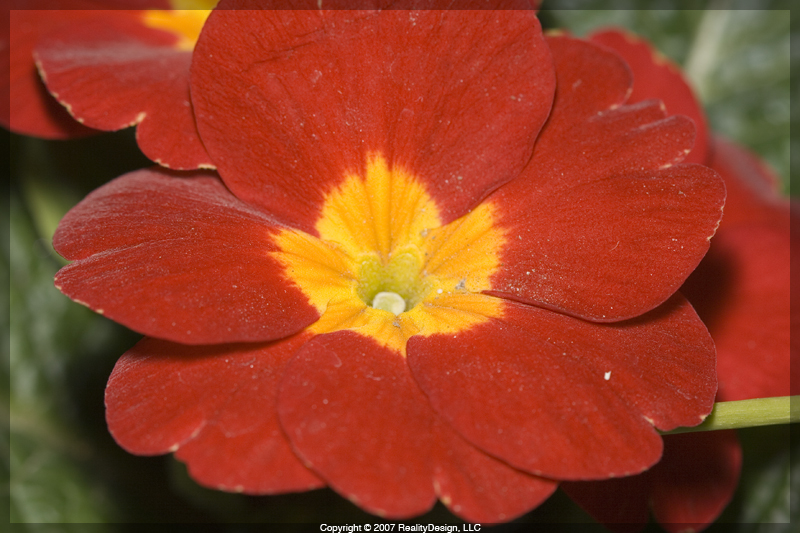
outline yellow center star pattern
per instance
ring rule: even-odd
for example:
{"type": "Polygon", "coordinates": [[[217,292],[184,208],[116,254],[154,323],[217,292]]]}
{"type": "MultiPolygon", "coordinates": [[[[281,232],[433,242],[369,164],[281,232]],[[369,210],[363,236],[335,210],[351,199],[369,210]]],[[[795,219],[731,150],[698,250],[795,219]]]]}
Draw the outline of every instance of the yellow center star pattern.
{"type": "Polygon", "coordinates": [[[404,354],[407,339],[413,335],[452,334],[501,315],[500,300],[480,293],[490,288],[490,278],[499,266],[499,253],[505,241],[505,234],[495,223],[494,207],[488,202],[449,224],[442,226],[436,204],[417,179],[402,168],[389,168],[383,156],[373,154],[367,161],[365,176],[348,174],[338,188],[328,194],[316,225],[319,237],[294,230],[281,230],[274,238],[280,250],[273,253],[283,266],[287,277],[298,286],[322,317],[308,329],[317,334],[343,330],[352,330],[375,339],[382,345],[404,354]],[[404,308],[398,315],[391,311],[404,308]]]}

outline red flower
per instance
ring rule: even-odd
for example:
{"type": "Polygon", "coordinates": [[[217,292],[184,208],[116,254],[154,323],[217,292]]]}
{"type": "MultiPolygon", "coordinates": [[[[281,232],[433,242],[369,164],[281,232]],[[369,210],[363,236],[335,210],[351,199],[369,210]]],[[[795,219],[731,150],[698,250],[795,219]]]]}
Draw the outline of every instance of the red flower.
{"type": "Polygon", "coordinates": [[[661,457],[660,430],[698,423],[710,411],[716,387],[713,343],[688,302],[675,291],[701,259],[719,220],[725,189],[713,171],[697,165],[677,165],[693,143],[693,124],[683,117],[666,117],[658,101],[624,105],[631,81],[626,65],[613,54],[569,37],[543,37],[533,11],[241,11],[251,4],[230,1],[210,15],[194,51],[191,91],[200,135],[220,174],[176,174],[158,168],[133,172],[93,192],[64,218],[53,241],[61,254],[73,261],[55,279],[63,293],[148,336],[121,358],[109,381],[106,398],[108,426],[120,445],[136,454],[176,453],[200,484],[262,495],[328,485],[370,512],[398,519],[427,511],[437,497],[467,521],[508,520],[541,503],[562,479],[599,479],[647,470],[661,457]]]}
{"type": "MultiPolygon", "coordinates": [[[[168,8],[167,0],[60,0],[15,0],[10,16],[10,33],[0,37],[10,50],[10,79],[4,86],[10,90],[10,115],[0,116],[0,123],[18,133],[54,139],[69,138],[93,133],[94,129],[112,131],[136,125],[138,145],[148,157],[165,166],[178,169],[210,167],[211,163],[199,138],[191,109],[188,79],[192,48],[209,10],[173,10],[157,9],[135,10],[113,9],[121,7],[168,8]]],[[[215,2],[199,0],[195,4],[207,4],[211,8],[215,2]]]]}
{"type": "MultiPolygon", "coordinates": [[[[688,159],[705,162],[720,173],[727,187],[725,215],[707,256],[681,289],[693,304],[708,327],[717,347],[717,367],[720,386],[717,399],[723,401],[789,395],[789,247],[789,201],[778,194],[776,179],[763,163],[740,147],[721,139],[699,139],[688,159]]],[[[738,482],[742,453],[734,431],[665,436],[664,459],[650,471],[636,477],[591,483],[570,483],[563,486],[567,493],[600,521],[619,531],[642,529],[648,520],[648,507],[652,505],[655,517],[668,531],[701,530],[716,519],[731,499],[738,482]],[[625,506],[610,503],[625,501],[625,506]]],[[[668,111],[689,115],[705,132],[705,116],[677,67],[662,57],[645,41],[614,29],[593,34],[591,40],[616,50],[632,67],[635,78],[632,100],[662,96],[668,111]]]]}

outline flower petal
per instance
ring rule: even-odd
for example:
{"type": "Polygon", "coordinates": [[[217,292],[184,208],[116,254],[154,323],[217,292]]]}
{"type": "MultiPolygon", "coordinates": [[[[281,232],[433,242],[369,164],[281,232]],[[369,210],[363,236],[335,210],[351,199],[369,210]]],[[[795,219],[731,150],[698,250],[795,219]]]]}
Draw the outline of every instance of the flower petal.
{"type": "Polygon", "coordinates": [[[433,418],[424,396],[414,382],[401,355],[381,346],[374,340],[349,330],[318,336],[304,346],[287,365],[278,398],[278,414],[282,425],[297,454],[335,490],[369,512],[391,518],[410,517],[427,511],[434,504],[432,442],[433,418]]]}
{"type": "MultiPolygon", "coordinates": [[[[796,334],[800,331],[800,312],[790,312],[790,366],[791,370],[790,385],[790,394],[794,396],[800,394],[800,334],[796,334]]],[[[791,234],[796,237],[800,234],[800,212],[796,202],[791,205],[791,215],[790,222],[791,234]]],[[[800,286],[796,283],[790,283],[790,309],[795,310],[800,309],[800,286]]],[[[790,261],[790,279],[800,279],[800,261],[795,260],[790,261]]],[[[800,239],[792,239],[790,252],[792,257],[796,258],[800,256],[800,239]]]]}
{"type": "Polygon", "coordinates": [[[720,219],[725,195],[724,185],[709,168],[693,165],[681,165],[659,171],[629,171],[586,183],[565,179],[557,185],[541,187],[536,180],[514,181],[491,197],[509,238],[501,257],[502,268],[492,277],[490,294],[534,304],[595,321],[617,321],[637,316],[654,308],[676,291],[704,256],[720,219]]]}
{"type": "Polygon", "coordinates": [[[614,54],[585,42],[559,37],[547,39],[553,52],[559,86],[553,112],[538,140],[533,159],[520,177],[499,189],[489,200],[496,204],[509,238],[502,259],[503,267],[492,279],[492,294],[539,305],[591,320],[612,321],[630,318],[655,308],[675,291],[704,256],[721,215],[725,186],[711,170],[694,165],[670,166],[688,152],[693,135],[692,123],[684,117],[664,117],[664,111],[656,100],[620,107],[615,104],[623,98],[630,80],[623,64],[614,54]]]}
{"type": "Polygon", "coordinates": [[[762,223],[773,223],[780,227],[785,225],[789,210],[789,201],[780,191],[780,180],[764,161],[753,153],[741,146],[716,136],[712,141],[711,156],[708,164],[719,173],[725,182],[727,191],[723,228],[729,228],[739,224],[762,223]]]}
{"type": "Polygon", "coordinates": [[[456,514],[470,521],[497,522],[518,516],[537,506],[554,491],[556,483],[517,470],[475,448],[465,441],[437,417],[416,385],[402,356],[353,331],[341,331],[319,336],[307,344],[287,366],[279,397],[279,414],[281,422],[298,454],[336,490],[367,511],[390,517],[412,516],[430,508],[436,495],[456,514]]]}
{"type": "Polygon", "coordinates": [[[110,431],[119,444],[132,453],[150,455],[175,451],[178,458],[187,463],[191,476],[201,484],[219,489],[261,494],[315,489],[324,485],[293,453],[279,425],[275,408],[277,386],[284,364],[307,338],[300,336],[271,345],[189,346],[145,338],[120,359],[110,377],[106,391],[107,420],[110,431]]]}
{"type": "Polygon", "coordinates": [[[93,128],[112,131],[138,124],[137,137],[140,148],[151,159],[165,166],[176,169],[191,169],[213,166],[198,136],[190,101],[188,76],[192,52],[175,49],[176,36],[170,32],[149,28],[142,22],[140,12],[114,11],[113,15],[93,17],[81,23],[67,26],[43,36],[35,49],[36,61],[49,90],[79,121],[93,128]]]}
{"type": "Polygon", "coordinates": [[[207,344],[274,340],[296,332],[318,319],[319,315],[299,290],[284,277],[283,266],[267,253],[276,248],[270,237],[277,228],[274,220],[235,199],[214,175],[198,173],[182,177],[156,167],[127,174],[94,191],[63,218],[54,237],[54,248],[67,259],[77,261],[61,269],[56,276],[56,284],[66,295],[135,330],[151,336],[189,344],[207,344]]]}
{"type": "Polygon", "coordinates": [[[785,223],[783,229],[767,223],[723,227],[713,241],[709,254],[681,288],[696,307],[715,341],[718,357],[717,367],[722,399],[730,401],[790,394],[790,242],[788,217],[784,217],[785,223]]]}
{"type": "Polygon", "coordinates": [[[52,11],[65,3],[61,1],[27,2],[24,9],[3,10],[4,19],[0,25],[0,46],[8,52],[0,56],[0,101],[13,103],[0,109],[0,124],[17,133],[51,139],[65,139],[85,136],[97,132],[76,121],[47,91],[40,77],[33,59],[33,48],[41,35],[57,27],[92,15],[93,11],[77,10],[88,2],[74,2],[76,10],[52,11]]]}
{"type": "Polygon", "coordinates": [[[652,470],[653,484],[652,502],[655,518],[669,533],[678,533],[689,530],[700,532],[718,517],[730,501],[737,486],[742,463],[742,451],[735,431],[715,431],[666,436],[663,460],[652,470]]]}
{"type": "Polygon", "coordinates": [[[733,496],[737,485],[742,462],[742,452],[735,431],[714,431],[664,436],[664,454],[661,461],[650,470],[638,476],[592,482],[572,482],[561,484],[564,491],[585,510],[614,532],[641,531],[647,523],[651,505],[658,522],[669,532],[701,531],[717,518],[733,496]]]}
{"type": "Polygon", "coordinates": [[[743,148],[718,138],[713,141],[711,163],[725,181],[728,193],[723,221],[707,255],[681,289],[690,300],[708,327],[717,347],[721,399],[732,400],[790,395],[790,335],[790,259],[793,234],[790,230],[790,202],[779,194],[775,176],[758,158],[743,148]]]}
{"type": "Polygon", "coordinates": [[[546,42],[551,51],[556,70],[556,91],[552,110],[545,127],[537,141],[537,151],[542,150],[543,146],[549,150],[559,146],[567,146],[570,130],[584,123],[599,113],[604,112],[617,107],[625,102],[629,94],[632,82],[632,77],[628,66],[615,54],[587,42],[562,35],[547,35],[546,42]]]}
{"type": "Polygon", "coordinates": [[[566,482],[561,485],[562,490],[584,510],[614,533],[637,533],[643,530],[649,521],[651,480],[650,470],[638,475],[599,481],[581,482],[566,482]]]}
{"type": "Polygon", "coordinates": [[[610,48],[620,55],[630,67],[634,76],[633,90],[628,100],[629,104],[652,98],[657,98],[663,101],[667,111],[670,115],[678,114],[688,116],[694,123],[696,131],[695,143],[691,152],[683,162],[704,163],[708,152],[708,129],[704,113],[689,84],[678,66],[654,49],[650,43],[631,33],[611,29],[593,33],[588,37],[591,42],[610,48]]]}
{"type": "Polygon", "coordinates": [[[484,453],[470,444],[441,421],[437,421],[435,437],[439,452],[434,484],[439,498],[451,511],[469,522],[482,523],[493,523],[509,521],[538,506],[554,492],[557,486],[555,481],[531,475],[511,467],[505,463],[484,453]]]}
{"type": "Polygon", "coordinates": [[[699,423],[710,411],[716,389],[713,345],[704,327],[683,297],[676,296],[666,305],[640,319],[613,325],[600,325],[507,301],[503,317],[456,335],[415,336],[408,341],[408,362],[414,375],[436,411],[462,435],[478,447],[528,472],[556,479],[586,479],[628,475],[645,470],[661,456],[661,440],[650,424],[666,429],[699,423]]]}
{"type": "Polygon", "coordinates": [[[538,188],[556,187],[565,182],[587,182],[631,171],[663,169],[682,160],[691,148],[695,134],[692,122],[685,117],[667,117],[663,105],[657,100],[648,100],[621,107],[630,91],[631,79],[628,67],[616,54],[587,42],[561,36],[547,38],[555,64],[558,87],[552,112],[538,139],[533,159],[526,169],[521,181],[535,181],[538,188]]]}
{"type": "MultiPolygon", "coordinates": [[[[224,181],[239,198],[267,209],[281,220],[312,234],[324,197],[349,174],[363,175],[370,154],[381,153],[392,167],[397,163],[420,180],[438,203],[444,224],[462,215],[490,190],[515,177],[529,159],[536,135],[549,112],[554,84],[552,65],[535,13],[514,11],[405,11],[262,11],[258,18],[240,9],[227,9],[224,0],[208,20],[198,42],[192,70],[192,92],[200,133],[224,181]],[[416,50],[438,51],[420,55],[416,50]]],[[[258,4],[238,1],[237,8],[258,4]]]]}

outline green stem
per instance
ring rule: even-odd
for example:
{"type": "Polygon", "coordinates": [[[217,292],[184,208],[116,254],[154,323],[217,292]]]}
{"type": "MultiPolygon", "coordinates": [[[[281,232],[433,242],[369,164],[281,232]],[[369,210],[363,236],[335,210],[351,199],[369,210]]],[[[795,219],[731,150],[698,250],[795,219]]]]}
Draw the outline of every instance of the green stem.
{"type": "Polygon", "coordinates": [[[689,427],[683,427],[670,431],[661,433],[667,435],[700,431],[709,431],[727,429],[732,429],[792,423],[800,421],[800,396],[785,396],[783,397],[761,398],[748,400],[721,402],[716,403],[708,417],[699,426],[689,427]]]}
{"type": "Polygon", "coordinates": [[[716,66],[720,64],[721,58],[724,52],[723,45],[726,28],[730,20],[731,14],[730,10],[724,9],[730,4],[725,0],[712,0],[708,8],[704,13],[700,23],[696,31],[692,45],[684,64],[684,71],[690,80],[696,93],[702,102],[707,103],[709,99],[709,90],[712,79],[717,73],[716,66]]]}

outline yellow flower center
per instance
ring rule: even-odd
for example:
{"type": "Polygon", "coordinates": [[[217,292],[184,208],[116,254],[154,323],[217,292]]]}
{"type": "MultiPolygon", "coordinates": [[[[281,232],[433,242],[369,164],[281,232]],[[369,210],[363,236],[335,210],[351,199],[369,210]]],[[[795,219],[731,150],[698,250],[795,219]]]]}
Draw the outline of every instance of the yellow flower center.
{"type": "Polygon", "coordinates": [[[494,206],[487,201],[467,215],[443,227],[436,204],[417,179],[402,168],[389,168],[383,156],[373,155],[368,159],[365,176],[348,174],[339,187],[328,194],[316,225],[320,238],[295,230],[282,229],[274,237],[280,251],[273,252],[284,267],[286,275],[299,288],[322,317],[309,328],[314,334],[349,329],[374,338],[381,344],[404,354],[407,339],[414,335],[453,334],[500,315],[501,308],[497,299],[480,293],[490,288],[490,278],[499,266],[499,253],[505,241],[505,234],[495,223],[494,206]]]}
{"type": "Polygon", "coordinates": [[[203,26],[209,15],[219,0],[171,0],[170,4],[173,6],[174,10],[145,10],[143,17],[143,21],[146,26],[174,33],[179,37],[175,47],[184,51],[192,51],[196,43],[203,26]]]}

